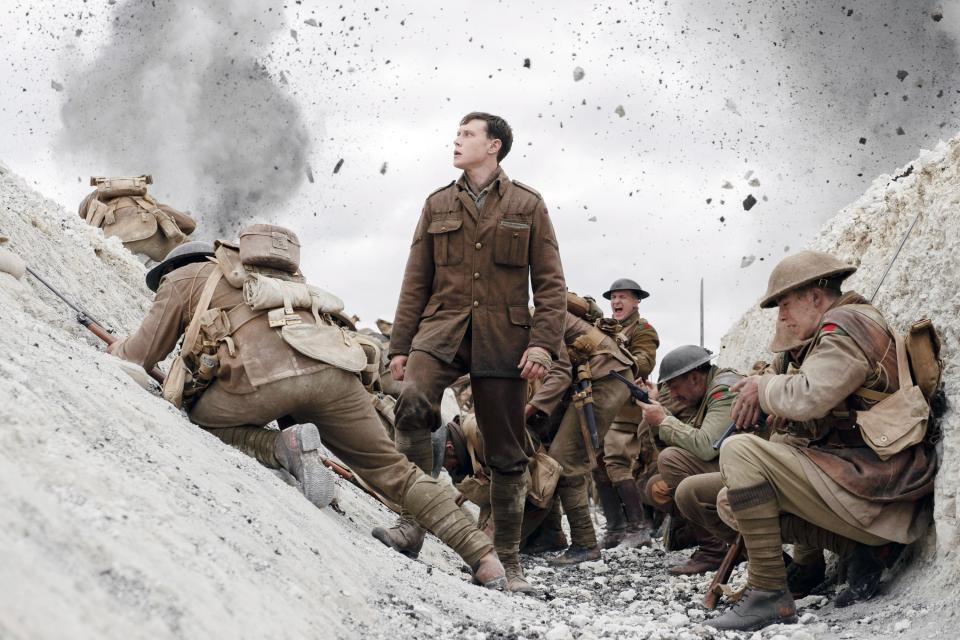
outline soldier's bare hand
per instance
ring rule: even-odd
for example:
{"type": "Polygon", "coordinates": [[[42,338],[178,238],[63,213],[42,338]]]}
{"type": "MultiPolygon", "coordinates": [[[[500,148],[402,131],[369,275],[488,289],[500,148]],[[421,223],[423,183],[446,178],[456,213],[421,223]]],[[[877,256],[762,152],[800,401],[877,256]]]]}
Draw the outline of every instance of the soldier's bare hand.
{"type": "Polygon", "coordinates": [[[533,404],[526,404],[524,411],[524,420],[528,420],[537,413],[537,409],[533,404]]]}
{"type": "Polygon", "coordinates": [[[656,384],[648,380],[638,380],[636,384],[646,389],[650,400],[657,402],[659,401],[659,390],[656,384]]]}
{"type": "Polygon", "coordinates": [[[106,348],[107,353],[113,354],[116,350],[120,348],[121,344],[126,340],[126,337],[116,339],[113,343],[109,344],[106,348]]]}
{"type": "Polygon", "coordinates": [[[649,425],[653,427],[659,427],[667,415],[666,410],[656,401],[651,398],[651,403],[639,405],[643,413],[644,421],[649,425]]]}
{"type": "Polygon", "coordinates": [[[761,410],[759,400],[759,384],[756,376],[750,376],[742,379],[730,387],[730,391],[738,394],[731,410],[731,418],[740,430],[750,429],[756,425],[759,420],[761,410]]]}
{"type": "Polygon", "coordinates": [[[391,358],[389,365],[389,369],[392,377],[395,381],[402,381],[404,378],[405,369],[408,358],[406,355],[396,355],[391,358]]]}
{"type": "Polygon", "coordinates": [[[521,378],[527,380],[544,378],[552,362],[552,358],[547,350],[541,347],[532,346],[527,348],[524,352],[518,365],[521,370],[521,378]]]}

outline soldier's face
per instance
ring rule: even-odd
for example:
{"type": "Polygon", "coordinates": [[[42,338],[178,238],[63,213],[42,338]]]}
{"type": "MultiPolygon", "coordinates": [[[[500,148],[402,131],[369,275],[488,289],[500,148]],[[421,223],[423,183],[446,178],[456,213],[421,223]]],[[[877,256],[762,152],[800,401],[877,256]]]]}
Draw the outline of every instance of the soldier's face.
{"type": "Polygon", "coordinates": [[[702,372],[696,371],[692,371],[670,380],[666,384],[672,397],[681,404],[686,407],[694,406],[699,404],[706,392],[706,377],[702,372]]]}
{"type": "Polygon", "coordinates": [[[805,340],[813,336],[817,329],[823,313],[820,302],[821,296],[814,290],[808,290],[804,292],[792,292],[785,295],[778,301],[778,319],[789,332],[798,338],[805,340]]]}
{"type": "Polygon", "coordinates": [[[638,307],[639,303],[639,299],[633,291],[625,290],[617,290],[611,292],[611,296],[610,301],[613,318],[617,320],[621,320],[634,312],[638,307]]]}
{"type": "Polygon", "coordinates": [[[466,170],[478,167],[484,164],[491,156],[495,159],[501,143],[500,139],[490,139],[487,135],[487,125],[485,121],[474,119],[459,127],[454,142],[454,154],[453,163],[456,168],[466,170]]]}

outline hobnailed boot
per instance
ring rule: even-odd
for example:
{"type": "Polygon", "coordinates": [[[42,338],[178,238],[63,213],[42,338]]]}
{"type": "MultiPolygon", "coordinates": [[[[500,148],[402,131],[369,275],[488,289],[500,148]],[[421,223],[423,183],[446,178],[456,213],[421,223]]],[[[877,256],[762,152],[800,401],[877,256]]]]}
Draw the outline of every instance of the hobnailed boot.
{"type": "Polygon", "coordinates": [[[858,543],[849,558],[847,572],[848,586],[835,597],[835,606],[839,608],[849,606],[857,602],[871,599],[876,593],[880,585],[880,580],[884,569],[893,566],[905,547],[901,544],[895,543],[890,543],[880,546],[870,546],[858,543]]]}
{"type": "Polygon", "coordinates": [[[494,471],[491,478],[490,495],[492,514],[494,525],[494,548],[504,567],[506,578],[506,591],[529,594],[535,591],[524,577],[519,557],[519,547],[524,509],[529,481],[529,471],[517,474],[505,474],[494,471]]]}
{"type": "Polygon", "coordinates": [[[819,586],[824,582],[826,575],[826,564],[821,554],[818,562],[810,564],[800,564],[796,562],[792,562],[787,565],[787,582],[788,588],[794,598],[803,598],[810,594],[819,586]]]}
{"type": "Polygon", "coordinates": [[[423,546],[426,532],[408,514],[404,513],[393,526],[388,528],[376,527],[371,531],[372,536],[387,546],[412,559],[417,558],[423,546]]]}
{"type": "Polygon", "coordinates": [[[403,506],[423,527],[431,531],[442,541],[458,553],[473,571],[475,581],[488,588],[503,589],[507,583],[505,571],[489,540],[457,505],[452,492],[437,480],[422,474],[409,485],[403,496],[403,506]]]}
{"type": "Polygon", "coordinates": [[[652,523],[647,520],[637,485],[632,481],[626,481],[615,484],[617,494],[625,509],[627,522],[625,533],[618,546],[622,548],[635,548],[643,546],[650,546],[652,542],[651,535],[652,523]]]}
{"type": "Polygon", "coordinates": [[[319,452],[321,441],[317,427],[312,424],[303,424],[286,428],[277,436],[274,445],[274,452],[277,462],[297,480],[304,495],[312,503],[322,509],[329,505],[335,497],[336,489],[335,479],[330,471],[322,463],[319,452]]]}
{"type": "Polygon", "coordinates": [[[620,497],[612,484],[596,482],[596,486],[606,523],[605,531],[602,539],[599,544],[602,549],[611,549],[620,544],[624,537],[627,525],[620,497]]]}
{"type": "Polygon", "coordinates": [[[702,543],[685,563],[668,568],[668,573],[675,575],[694,575],[718,570],[728,550],[728,545],[718,538],[712,537],[711,539],[702,543]]]}
{"type": "Polygon", "coordinates": [[[765,627],[771,624],[793,624],[797,622],[796,607],[792,596],[787,590],[767,591],[754,587],[748,587],[743,593],[740,599],[729,609],[719,616],[706,622],[706,624],[720,630],[747,631],[754,631],[765,627]]]}
{"type": "Polygon", "coordinates": [[[591,547],[579,546],[571,545],[561,554],[547,560],[550,565],[567,565],[578,564],[582,562],[597,560],[602,556],[598,546],[591,547]]]}
{"type": "MultiPolygon", "coordinates": [[[[389,528],[377,527],[372,530],[373,537],[402,554],[412,559],[416,559],[421,551],[425,538],[425,532],[410,513],[403,509],[395,524],[389,528]]],[[[431,433],[427,430],[397,430],[395,435],[397,450],[404,455],[428,476],[432,475],[434,454],[431,433]]]]}

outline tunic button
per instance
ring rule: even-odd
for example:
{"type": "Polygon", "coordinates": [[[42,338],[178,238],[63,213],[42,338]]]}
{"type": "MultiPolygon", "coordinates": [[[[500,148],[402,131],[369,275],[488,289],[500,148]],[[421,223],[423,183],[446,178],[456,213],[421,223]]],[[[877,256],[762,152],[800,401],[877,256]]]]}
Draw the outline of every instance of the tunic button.
{"type": "Polygon", "coordinates": [[[482,248],[482,242],[478,242],[475,244],[475,248],[478,250],[482,248]]]}
{"type": "Polygon", "coordinates": [[[473,304],[474,308],[479,307],[479,301],[474,301],[473,304]]]}
{"type": "Polygon", "coordinates": [[[514,233],[513,236],[513,238],[518,238],[519,236],[519,234],[518,233],[514,233]]]}
{"type": "Polygon", "coordinates": [[[481,273],[477,272],[473,274],[474,279],[478,279],[480,278],[480,274],[481,273]]]}

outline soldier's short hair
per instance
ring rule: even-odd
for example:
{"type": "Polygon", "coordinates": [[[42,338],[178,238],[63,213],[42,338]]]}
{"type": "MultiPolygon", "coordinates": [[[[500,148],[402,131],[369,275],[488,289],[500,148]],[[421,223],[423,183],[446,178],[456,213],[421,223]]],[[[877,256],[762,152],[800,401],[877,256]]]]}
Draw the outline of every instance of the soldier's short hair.
{"type": "Polygon", "coordinates": [[[512,130],[506,120],[499,116],[484,112],[470,112],[461,119],[460,124],[462,126],[473,120],[481,120],[485,122],[487,133],[489,139],[499,139],[501,142],[501,147],[497,155],[498,162],[502,161],[507,155],[512,147],[513,137],[512,130]]]}

